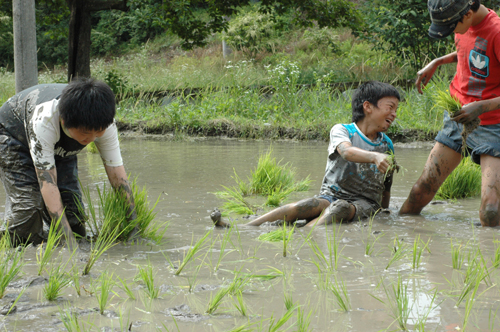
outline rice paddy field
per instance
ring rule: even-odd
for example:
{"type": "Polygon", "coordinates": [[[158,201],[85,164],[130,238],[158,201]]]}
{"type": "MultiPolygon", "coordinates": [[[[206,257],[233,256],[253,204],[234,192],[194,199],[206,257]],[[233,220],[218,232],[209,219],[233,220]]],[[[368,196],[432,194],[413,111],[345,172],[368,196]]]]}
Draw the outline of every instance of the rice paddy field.
{"type": "MultiPolygon", "coordinates": [[[[170,141],[143,137],[121,139],[121,146],[126,168],[140,187],[146,187],[151,208],[157,202],[154,210],[156,222],[168,225],[160,241],[121,242],[102,252],[88,272],[82,275],[95,243],[81,242],[79,251],[72,256],[65,248],[55,247],[51,255],[45,255],[48,249],[29,247],[22,251],[2,250],[0,285],[0,331],[400,331],[497,331],[500,327],[499,307],[500,295],[500,261],[499,230],[478,227],[479,198],[432,202],[420,216],[400,216],[396,213],[421,172],[431,146],[427,144],[410,144],[396,147],[396,160],[406,171],[395,176],[390,209],[372,219],[348,224],[323,226],[313,229],[269,226],[253,227],[243,226],[251,217],[232,214],[226,215],[235,225],[229,229],[214,229],[208,214],[215,207],[222,207],[223,202],[217,192],[235,185],[235,174],[245,181],[270,146],[275,159],[294,167],[296,180],[310,178],[309,189],[290,193],[281,204],[318,195],[327,157],[327,142],[254,141],[217,139],[170,141]],[[268,233],[279,230],[280,236],[268,233]]],[[[79,169],[82,185],[89,189],[90,200],[98,200],[97,187],[102,189],[107,179],[99,156],[85,151],[79,155],[79,169]]],[[[271,208],[263,206],[265,200],[258,197],[250,199],[259,214],[271,208]]],[[[1,188],[0,203],[6,196],[1,188]]]]}

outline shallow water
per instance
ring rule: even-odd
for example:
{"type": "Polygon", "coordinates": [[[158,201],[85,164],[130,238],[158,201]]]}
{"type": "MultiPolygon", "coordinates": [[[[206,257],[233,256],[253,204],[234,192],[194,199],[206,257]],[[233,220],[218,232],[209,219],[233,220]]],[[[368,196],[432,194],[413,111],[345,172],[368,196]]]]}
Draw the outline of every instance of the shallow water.
{"type": "MultiPolygon", "coordinates": [[[[138,185],[147,187],[152,202],[160,197],[156,210],[157,220],[170,222],[162,244],[120,244],[109,250],[94,266],[90,275],[81,278],[82,296],[78,297],[73,287],[67,287],[56,301],[46,302],[42,297],[43,279],[35,279],[37,268],[34,247],[26,251],[26,263],[21,281],[8,288],[5,297],[0,300],[0,309],[18,296],[23,284],[34,279],[17,304],[17,311],[6,317],[0,316],[0,331],[53,331],[66,330],[60,319],[60,311],[68,307],[79,313],[78,319],[91,331],[104,330],[158,331],[226,331],[250,323],[249,330],[268,331],[272,318],[275,325],[286,312],[284,297],[290,295],[293,301],[310,320],[309,331],[361,331],[398,330],[398,325],[386,304],[390,303],[382,285],[390,292],[399,275],[408,287],[409,309],[408,330],[415,330],[416,321],[427,317],[424,330],[453,331],[463,327],[466,300],[454,307],[464,279],[466,264],[459,270],[452,270],[450,243],[469,243],[468,249],[480,248],[488,268],[495,250],[494,240],[499,237],[499,229],[485,229],[472,225],[478,222],[479,199],[470,199],[427,206],[421,216],[398,216],[397,211],[422,170],[430,148],[396,148],[397,161],[408,171],[395,177],[390,208],[393,213],[374,217],[371,235],[366,221],[343,225],[339,228],[340,246],[343,250],[336,273],[327,273],[328,269],[322,265],[319,272],[314,262],[317,258],[305,240],[310,231],[303,228],[296,230],[285,258],[281,244],[259,242],[256,237],[275,228],[240,226],[233,230],[219,269],[215,272],[225,230],[214,229],[209,238],[210,248],[206,248],[176,277],[168,259],[176,268],[191,244],[213,228],[208,215],[210,210],[222,203],[213,193],[235,183],[231,177],[236,172],[243,180],[256,165],[260,154],[266,152],[271,143],[267,141],[210,140],[179,142],[132,139],[121,142],[127,172],[138,178],[138,185]],[[250,279],[243,289],[242,296],[247,315],[243,316],[235,307],[238,303],[236,295],[227,295],[213,315],[205,314],[211,298],[238,274],[270,274],[274,267],[284,274],[272,280],[250,279]],[[103,271],[112,272],[129,283],[137,299],[129,299],[117,283],[104,316],[91,309],[97,307],[97,279],[103,271]],[[430,253],[424,250],[421,268],[412,270],[410,254],[386,268],[391,257],[396,236],[411,248],[416,236],[429,243],[430,253]],[[154,282],[160,289],[160,299],[149,300],[139,282],[133,280],[140,266],[145,266],[149,261],[156,272],[154,282]],[[339,312],[331,290],[325,290],[323,279],[345,281],[351,307],[348,313],[339,312]],[[364,255],[366,239],[380,236],[370,257],[364,255]],[[436,289],[436,299],[431,300],[436,289]]],[[[318,193],[325,167],[327,142],[272,142],[274,156],[295,166],[298,180],[309,175],[313,181],[309,192],[291,194],[287,202],[309,197],[318,193]]],[[[494,269],[481,285],[469,317],[467,331],[499,330],[500,322],[496,315],[500,298],[498,284],[500,273],[494,269]]],[[[99,157],[85,152],[80,155],[80,175],[84,185],[104,184],[107,180],[99,157]]],[[[328,240],[333,234],[331,227],[316,227],[310,235],[328,258],[328,240]]],[[[294,310],[291,317],[280,330],[298,330],[297,319],[298,311],[294,310]]],[[[87,255],[83,245],[82,252],[74,262],[82,268],[87,255]]],[[[240,218],[235,222],[243,223],[248,220],[240,218]]],[[[5,201],[2,188],[0,202],[5,201]]]]}

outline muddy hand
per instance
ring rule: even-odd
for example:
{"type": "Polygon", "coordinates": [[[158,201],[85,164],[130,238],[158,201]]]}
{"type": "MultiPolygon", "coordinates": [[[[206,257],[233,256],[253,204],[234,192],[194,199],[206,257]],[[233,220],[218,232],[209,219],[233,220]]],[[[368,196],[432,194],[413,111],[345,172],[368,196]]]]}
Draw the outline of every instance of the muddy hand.
{"type": "Polygon", "coordinates": [[[231,226],[221,220],[222,218],[221,213],[218,208],[213,208],[215,209],[211,212],[210,217],[212,221],[216,227],[225,227],[227,228],[231,226]]]}

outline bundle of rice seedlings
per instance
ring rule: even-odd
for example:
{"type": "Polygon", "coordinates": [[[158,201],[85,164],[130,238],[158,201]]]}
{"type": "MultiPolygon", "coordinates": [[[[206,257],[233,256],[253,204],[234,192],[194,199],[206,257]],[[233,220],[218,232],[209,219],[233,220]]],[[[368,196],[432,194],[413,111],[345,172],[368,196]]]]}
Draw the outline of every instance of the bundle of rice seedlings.
{"type": "Polygon", "coordinates": [[[481,192],[481,171],[480,166],[476,164],[469,158],[464,158],[454,171],[448,177],[438,191],[436,195],[436,199],[455,199],[473,197],[477,197],[481,192]]]}
{"type": "MultiPolygon", "coordinates": [[[[130,212],[128,203],[126,197],[123,192],[104,186],[102,190],[97,186],[97,192],[99,197],[97,206],[93,204],[89,189],[84,189],[83,192],[88,212],[84,211],[88,217],[88,224],[94,236],[98,237],[103,230],[104,221],[106,220],[110,223],[105,229],[112,232],[117,227],[119,235],[118,240],[127,240],[136,226],[141,237],[152,239],[159,243],[166,229],[166,223],[155,223],[154,219],[156,215],[153,211],[159,201],[159,197],[152,207],[150,207],[146,189],[139,190],[135,178],[131,185],[132,193],[134,198],[135,206],[135,210],[137,217],[135,220],[129,221],[130,212]]],[[[85,209],[81,205],[80,210],[85,209]]]]}
{"type": "Polygon", "coordinates": [[[290,232],[293,232],[293,228],[289,230],[285,228],[281,228],[264,234],[261,234],[258,238],[259,241],[268,242],[281,242],[290,238],[290,232]]]}
{"type": "MultiPolygon", "coordinates": [[[[434,96],[434,100],[437,106],[449,112],[451,118],[453,117],[461,110],[462,106],[460,102],[455,97],[450,94],[448,90],[444,91],[439,89],[434,96]]],[[[462,153],[464,156],[466,149],[466,140],[469,134],[473,132],[479,125],[481,119],[477,118],[472,121],[463,125],[462,136],[462,153]]]]}

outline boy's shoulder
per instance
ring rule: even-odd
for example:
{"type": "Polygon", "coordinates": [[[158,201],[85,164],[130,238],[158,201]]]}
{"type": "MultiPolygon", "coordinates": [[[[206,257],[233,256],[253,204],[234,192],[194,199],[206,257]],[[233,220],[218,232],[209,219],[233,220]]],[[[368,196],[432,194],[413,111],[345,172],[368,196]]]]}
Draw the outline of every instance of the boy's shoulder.
{"type": "Polygon", "coordinates": [[[379,135],[380,138],[375,142],[372,141],[365,136],[359,129],[355,123],[350,123],[348,124],[337,124],[332,127],[331,132],[333,134],[349,135],[349,139],[353,144],[358,140],[359,145],[366,146],[364,145],[373,146],[386,145],[394,153],[394,146],[392,141],[386,133],[380,132],[379,135]],[[354,138],[355,137],[358,139],[354,140],[354,138]]]}

